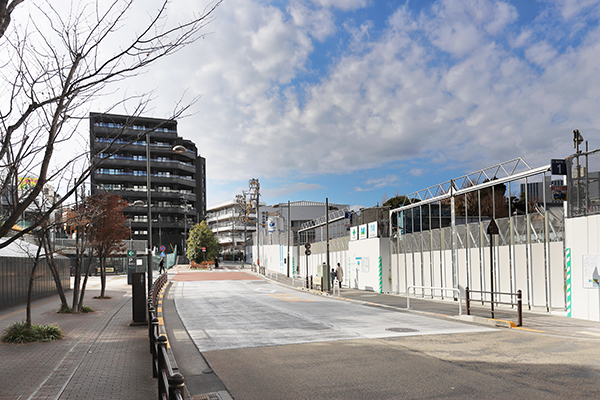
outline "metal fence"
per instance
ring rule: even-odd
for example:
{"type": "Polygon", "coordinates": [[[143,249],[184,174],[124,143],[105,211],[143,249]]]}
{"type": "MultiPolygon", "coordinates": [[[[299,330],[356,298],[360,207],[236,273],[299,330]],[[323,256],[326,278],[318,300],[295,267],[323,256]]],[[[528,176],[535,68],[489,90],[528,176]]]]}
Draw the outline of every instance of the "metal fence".
{"type": "Polygon", "coordinates": [[[564,306],[564,241],[564,204],[552,198],[551,186],[564,182],[550,180],[550,165],[532,169],[522,159],[514,159],[405,196],[403,205],[390,211],[392,244],[391,253],[396,254],[393,273],[397,292],[404,292],[407,285],[446,286],[454,288],[469,287],[475,290],[485,291],[490,279],[490,268],[497,288],[510,293],[522,288],[529,306],[544,306],[548,309],[564,306]],[[494,258],[489,258],[490,236],[486,232],[491,220],[495,220],[499,233],[493,236],[494,258]]]}
{"type": "MultiPolygon", "coordinates": [[[[26,301],[27,297],[29,281],[33,264],[32,260],[26,257],[0,257],[0,309],[26,301]]],[[[37,298],[46,296],[57,293],[56,284],[47,263],[45,259],[39,261],[34,278],[32,298],[37,298]]],[[[60,279],[64,290],[70,289],[69,268],[69,260],[60,257],[56,257],[55,262],[58,268],[60,279]]]]}
{"type": "Polygon", "coordinates": [[[577,153],[567,158],[567,184],[568,214],[568,218],[600,214],[600,149],[595,150],[577,153]]]}

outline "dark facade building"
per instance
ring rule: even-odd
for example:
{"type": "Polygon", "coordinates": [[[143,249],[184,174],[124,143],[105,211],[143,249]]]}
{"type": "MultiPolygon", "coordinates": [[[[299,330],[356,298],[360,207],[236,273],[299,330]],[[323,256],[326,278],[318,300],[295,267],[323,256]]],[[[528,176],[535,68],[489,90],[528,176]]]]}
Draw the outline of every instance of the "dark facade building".
{"type": "Polygon", "coordinates": [[[152,247],[158,249],[164,245],[166,253],[172,253],[176,245],[178,254],[183,254],[185,236],[192,225],[204,219],[206,214],[206,170],[205,159],[198,155],[196,144],[177,135],[177,122],[172,120],[94,113],[90,113],[90,135],[91,157],[101,160],[91,176],[91,194],[106,192],[120,196],[130,204],[124,211],[129,222],[134,240],[148,240],[147,180],[147,151],[150,155],[150,175],[152,227],[152,247]]]}

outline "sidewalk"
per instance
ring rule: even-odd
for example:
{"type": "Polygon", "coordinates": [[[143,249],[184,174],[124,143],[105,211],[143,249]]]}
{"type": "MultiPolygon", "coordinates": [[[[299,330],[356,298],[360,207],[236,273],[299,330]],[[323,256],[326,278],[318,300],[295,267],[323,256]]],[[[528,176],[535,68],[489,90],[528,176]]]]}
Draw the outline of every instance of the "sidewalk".
{"type": "MultiPolygon", "coordinates": [[[[58,324],[65,334],[64,339],[47,343],[9,344],[0,342],[0,354],[2,361],[0,368],[0,399],[148,399],[157,397],[157,382],[152,376],[147,326],[129,326],[132,321],[131,288],[127,283],[127,276],[108,276],[106,295],[113,298],[101,300],[92,298],[100,293],[99,278],[91,278],[87,286],[85,305],[94,308],[94,313],[78,315],[55,313],[61,303],[57,296],[49,297],[34,301],[32,308],[32,322],[38,324],[58,324]]],[[[0,331],[12,323],[25,320],[25,304],[0,311],[0,331]]],[[[67,298],[71,301],[72,291],[68,291],[67,298]]]]}
{"type": "MultiPolygon", "coordinates": [[[[465,322],[482,324],[500,327],[517,329],[540,333],[600,340],[600,322],[569,318],[563,310],[548,313],[543,310],[531,311],[523,304],[523,327],[512,326],[517,321],[516,310],[506,306],[496,306],[495,318],[490,318],[489,305],[483,306],[472,301],[473,309],[470,316],[466,314],[466,306],[463,298],[462,305],[462,316],[459,317],[459,303],[451,299],[443,300],[429,299],[419,293],[410,297],[410,310],[407,309],[407,300],[405,295],[384,294],[361,290],[346,288],[341,288],[339,296],[333,296],[342,300],[357,302],[367,305],[395,309],[400,311],[425,313],[433,317],[455,318],[465,322]]],[[[266,276],[255,274],[287,286],[292,286],[300,290],[307,290],[314,293],[329,296],[333,295],[305,288],[305,280],[292,279],[283,274],[267,270],[266,276]]],[[[250,273],[249,265],[245,270],[250,273]]]]}

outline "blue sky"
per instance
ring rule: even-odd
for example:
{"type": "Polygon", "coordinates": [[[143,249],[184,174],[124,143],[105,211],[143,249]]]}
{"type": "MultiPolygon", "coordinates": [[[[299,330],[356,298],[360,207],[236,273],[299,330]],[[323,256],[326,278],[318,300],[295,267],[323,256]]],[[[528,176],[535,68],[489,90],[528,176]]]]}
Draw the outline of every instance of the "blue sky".
{"type": "MultiPolygon", "coordinates": [[[[148,70],[144,76],[120,82],[115,94],[154,92],[154,101],[145,116],[161,118],[169,114],[178,100],[202,96],[178,125],[180,135],[196,142],[207,163],[208,206],[231,200],[248,187],[248,179],[259,178],[263,200],[270,203],[304,200],[325,201],[368,207],[397,194],[407,194],[498,163],[520,157],[534,168],[572,154],[572,129],[579,129],[592,148],[598,148],[600,117],[600,0],[266,0],[223,0],[205,31],[210,34],[148,70]]],[[[197,0],[177,0],[170,4],[169,21],[185,21],[191,11],[200,11],[209,3],[197,0]]],[[[155,8],[158,0],[147,0],[136,7],[155,8]]],[[[91,111],[104,111],[101,102],[89,104],[91,111]]],[[[131,18],[128,27],[134,30],[136,19],[131,18]]],[[[127,113],[125,107],[111,112],[127,113]]]]}

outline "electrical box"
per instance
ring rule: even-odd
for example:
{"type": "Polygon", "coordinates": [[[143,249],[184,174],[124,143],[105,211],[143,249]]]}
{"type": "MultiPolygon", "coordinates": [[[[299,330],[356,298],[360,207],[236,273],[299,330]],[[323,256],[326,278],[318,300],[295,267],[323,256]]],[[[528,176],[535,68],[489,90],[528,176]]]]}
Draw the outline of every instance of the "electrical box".
{"type": "Polygon", "coordinates": [[[133,323],[142,323],[146,322],[146,308],[147,304],[146,293],[145,272],[136,272],[132,274],[132,303],[133,323]]]}

